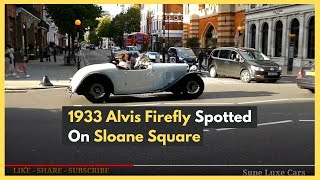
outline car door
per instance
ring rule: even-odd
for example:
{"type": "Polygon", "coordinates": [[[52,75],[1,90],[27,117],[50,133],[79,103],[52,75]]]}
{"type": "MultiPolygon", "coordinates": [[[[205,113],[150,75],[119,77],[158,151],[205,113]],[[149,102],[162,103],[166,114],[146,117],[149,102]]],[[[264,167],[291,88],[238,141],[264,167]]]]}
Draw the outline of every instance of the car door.
{"type": "Polygon", "coordinates": [[[229,58],[230,50],[220,50],[219,55],[219,56],[216,61],[216,63],[217,69],[216,69],[218,74],[223,75],[227,75],[227,66],[230,62],[229,63],[229,58]]]}
{"type": "Polygon", "coordinates": [[[153,90],[153,78],[152,67],[150,64],[147,69],[126,70],[125,71],[125,86],[126,88],[124,92],[128,94],[138,93],[142,93],[149,92],[153,90]]]}
{"type": "Polygon", "coordinates": [[[241,65],[239,61],[241,56],[240,55],[240,54],[235,51],[232,50],[230,53],[229,59],[229,63],[227,63],[226,72],[228,76],[237,77],[239,77],[240,73],[240,71],[241,65]]]}

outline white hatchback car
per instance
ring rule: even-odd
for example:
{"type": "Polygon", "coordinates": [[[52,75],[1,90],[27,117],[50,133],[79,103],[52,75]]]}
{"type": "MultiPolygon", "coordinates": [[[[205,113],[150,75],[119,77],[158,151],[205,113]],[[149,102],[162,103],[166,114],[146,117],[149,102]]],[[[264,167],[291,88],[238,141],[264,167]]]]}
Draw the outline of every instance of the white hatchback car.
{"type": "Polygon", "coordinates": [[[138,69],[128,70],[111,63],[90,65],[83,68],[76,72],[76,74],[72,77],[69,89],[72,93],[76,93],[79,95],[84,95],[91,103],[102,103],[108,99],[111,93],[115,95],[142,94],[140,93],[170,92],[177,94],[183,94],[186,99],[192,99],[197,98],[204,92],[204,82],[197,72],[189,71],[189,66],[185,64],[157,63],[147,62],[148,63],[141,64],[138,69]]]}

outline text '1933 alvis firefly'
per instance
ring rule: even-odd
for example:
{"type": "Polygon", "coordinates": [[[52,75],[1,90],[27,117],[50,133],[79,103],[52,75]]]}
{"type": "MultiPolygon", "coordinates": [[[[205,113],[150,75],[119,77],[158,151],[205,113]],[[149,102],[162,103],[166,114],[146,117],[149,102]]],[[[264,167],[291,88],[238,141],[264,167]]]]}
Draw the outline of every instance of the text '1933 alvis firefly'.
{"type": "Polygon", "coordinates": [[[121,68],[113,63],[109,63],[90,65],[83,68],[76,72],[76,74],[72,77],[69,89],[72,93],[76,93],[79,95],[84,95],[91,103],[102,103],[109,98],[110,94],[119,95],[164,92],[171,92],[175,94],[182,94],[187,99],[194,99],[199,97],[204,91],[204,82],[197,72],[190,70],[188,64],[172,63],[156,63],[148,62],[140,65],[138,68],[129,70],[121,68]]]}

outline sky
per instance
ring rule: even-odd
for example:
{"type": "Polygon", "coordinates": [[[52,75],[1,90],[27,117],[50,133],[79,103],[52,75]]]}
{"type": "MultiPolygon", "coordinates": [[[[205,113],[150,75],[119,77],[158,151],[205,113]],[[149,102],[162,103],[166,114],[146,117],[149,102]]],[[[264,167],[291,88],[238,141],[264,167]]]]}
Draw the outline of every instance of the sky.
{"type": "MultiPolygon", "coordinates": [[[[97,4],[102,7],[103,10],[108,11],[109,11],[112,17],[113,17],[121,12],[122,9],[120,5],[122,4],[97,4]]],[[[131,5],[129,4],[125,4],[125,9],[129,7],[131,5]]]]}

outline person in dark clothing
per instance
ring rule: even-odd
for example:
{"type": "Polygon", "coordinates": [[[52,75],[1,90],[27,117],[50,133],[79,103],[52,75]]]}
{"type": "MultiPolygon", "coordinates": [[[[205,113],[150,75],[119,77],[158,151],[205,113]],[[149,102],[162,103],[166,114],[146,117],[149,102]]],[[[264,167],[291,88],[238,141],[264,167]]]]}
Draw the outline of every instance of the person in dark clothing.
{"type": "Polygon", "coordinates": [[[57,48],[55,45],[53,48],[53,52],[54,62],[56,62],[57,48]]]}
{"type": "Polygon", "coordinates": [[[205,71],[205,69],[202,64],[205,57],[206,57],[206,53],[204,52],[202,51],[204,50],[201,50],[198,56],[198,72],[199,70],[200,72],[202,67],[205,71]]]}

